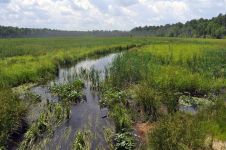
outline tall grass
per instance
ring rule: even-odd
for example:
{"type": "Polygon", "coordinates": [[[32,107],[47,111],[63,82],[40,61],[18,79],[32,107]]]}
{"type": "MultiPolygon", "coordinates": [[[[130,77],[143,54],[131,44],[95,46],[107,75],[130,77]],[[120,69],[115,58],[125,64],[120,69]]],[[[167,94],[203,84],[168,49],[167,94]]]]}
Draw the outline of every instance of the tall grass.
{"type": "Polygon", "coordinates": [[[1,105],[0,114],[0,147],[5,146],[7,141],[10,140],[12,132],[19,132],[18,130],[21,126],[22,120],[25,115],[26,111],[26,107],[24,103],[16,97],[17,96],[11,93],[13,92],[9,89],[1,89],[0,92],[0,107],[1,105]]]}
{"type": "MultiPolygon", "coordinates": [[[[125,99],[129,104],[125,105],[118,105],[123,109],[125,108],[131,112],[127,118],[131,118],[132,122],[143,121],[143,116],[146,115],[149,121],[157,121],[157,125],[151,135],[149,145],[151,149],[197,149],[210,148],[212,147],[204,142],[211,136],[217,139],[224,139],[225,135],[224,120],[226,114],[224,110],[225,104],[221,102],[221,106],[215,105],[216,100],[213,101],[214,105],[206,105],[196,114],[185,114],[179,111],[179,98],[183,95],[189,95],[203,100],[208,99],[208,95],[214,95],[217,99],[226,86],[226,76],[225,72],[226,56],[225,41],[207,40],[203,40],[169,39],[171,43],[160,41],[162,42],[144,46],[140,48],[136,48],[129,52],[126,52],[116,58],[108,70],[108,76],[105,82],[109,88],[126,91],[127,95],[125,99]],[[133,119],[133,114],[139,115],[133,119]]],[[[120,114],[120,110],[115,111],[112,109],[113,116],[125,116],[120,114]]],[[[113,105],[112,101],[108,101],[104,104],[113,105]]],[[[106,92],[102,95],[107,95],[106,92]]]]}

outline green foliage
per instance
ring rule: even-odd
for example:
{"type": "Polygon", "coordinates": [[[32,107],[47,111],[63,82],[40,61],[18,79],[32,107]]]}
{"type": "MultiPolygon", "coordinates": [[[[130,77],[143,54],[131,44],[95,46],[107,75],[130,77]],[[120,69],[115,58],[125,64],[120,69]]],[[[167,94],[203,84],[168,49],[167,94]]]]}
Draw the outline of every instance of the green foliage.
{"type": "Polygon", "coordinates": [[[41,113],[38,120],[36,120],[26,132],[24,136],[24,138],[21,144],[20,145],[19,149],[23,150],[28,149],[33,149],[39,142],[42,138],[46,136],[46,137],[51,136],[54,130],[68,115],[68,109],[70,109],[70,106],[61,104],[60,103],[56,103],[54,104],[48,104],[47,108],[41,113]]]}
{"type": "Polygon", "coordinates": [[[117,133],[118,132],[124,130],[130,130],[132,125],[132,121],[128,111],[125,107],[119,106],[121,105],[116,104],[116,106],[115,104],[112,110],[111,109],[110,115],[114,120],[116,128],[117,133]]]}
{"type": "Polygon", "coordinates": [[[0,107],[1,105],[0,114],[0,147],[5,146],[6,143],[12,133],[17,131],[17,129],[21,126],[21,122],[24,116],[26,111],[26,106],[25,108],[24,103],[17,98],[10,89],[0,89],[0,107]]]}
{"type": "Polygon", "coordinates": [[[197,115],[198,119],[203,121],[204,123],[203,127],[204,126],[205,126],[207,130],[207,132],[211,138],[216,138],[216,139],[225,141],[226,139],[226,125],[225,127],[226,121],[226,106],[224,100],[218,99],[214,105],[210,105],[210,106],[203,110],[197,115]]]}
{"type": "Polygon", "coordinates": [[[59,96],[62,100],[72,102],[76,102],[82,99],[82,95],[84,94],[81,93],[83,86],[84,88],[84,83],[80,80],[76,80],[72,83],[69,83],[61,85],[62,84],[52,86],[50,87],[51,91],[59,96]]]}
{"type": "Polygon", "coordinates": [[[133,136],[130,132],[123,132],[121,133],[117,133],[114,138],[114,142],[115,148],[117,150],[131,150],[135,148],[135,140],[133,136]]]}
{"type": "MultiPolygon", "coordinates": [[[[211,42],[206,43],[204,47],[202,43],[196,44],[194,43],[190,44],[190,43],[185,44],[175,42],[169,45],[163,43],[150,46],[146,46],[140,49],[129,53],[125,53],[117,58],[115,60],[109,70],[110,75],[109,80],[114,87],[122,88],[132,84],[141,82],[145,82],[152,87],[161,91],[178,92],[185,93],[183,92],[188,92],[194,95],[204,95],[210,92],[216,92],[223,88],[226,83],[225,76],[225,66],[224,68],[225,60],[224,58],[225,54],[225,49],[218,49],[218,47],[211,42]]],[[[219,48],[223,47],[223,43],[219,44],[219,48]]]]}
{"type": "Polygon", "coordinates": [[[197,120],[194,116],[191,116],[183,114],[177,114],[173,116],[167,116],[167,118],[162,119],[159,124],[151,133],[150,138],[149,137],[151,147],[154,149],[180,150],[197,149],[204,149],[205,147],[205,142],[206,136],[205,129],[203,126],[202,122],[197,120]]]}
{"type": "Polygon", "coordinates": [[[140,105],[148,116],[151,121],[157,121],[158,116],[159,118],[160,113],[159,111],[161,103],[161,97],[159,96],[160,94],[153,89],[148,87],[147,85],[138,85],[135,89],[135,98],[137,105],[138,108],[140,105]]]}
{"type": "Polygon", "coordinates": [[[90,150],[91,146],[90,139],[91,141],[91,135],[90,131],[78,131],[75,137],[73,144],[73,150],[90,150]]]}
{"type": "Polygon", "coordinates": [[[101,96],[100,103],[102,107],[106,107],[110,108],[110,109],[114,107],[115,104],[119,104],[126,105],[128,103],[126,99],[126,93],[123,91],[117,91],[109,87],[108,88],[108,89],[103,92],[101,96]]]}
{"type": "Polygon", "coordinates": [[[23,97],[24,100],[29,103],[34,104],[40,102],[41,102],[41,97],[38,95],[36,95],[30,92],[26,92],[23,97]]]}
{"type": "MultiPolygon", "coordinates": [[[[125,50],[144,43],[143,38],[130,38],[126,37],[108,38],[80,37],[82,38],[29,38],[7,39],[0,39],[0,58],[5,58],[0,60],[0,87],[11,86],[15,86],[23,83],[34,82],[40,82],[45,81],[51,78],[56,74],[58,64],[70,64],[88,56],[98,54],[96,55],[104,54],[108,53],[112,51],[118,51],[125,50]]],[[[150,40],[144,42],[146,43],[150,42],[150,40]]]]}
{"type": "Polygon", "coordinates": [[[211,19],[205,19],[201,18],[197,20],[196,19],[189,21],[188,21],[184,24],[179,22],[179,23],[174,24],[170,25],[168,24],[164,26],[153,26],[137,27],[131,30],[132,34],[139,35],[144,35],[161,36],[180,37],[200,37],[204,38],[208,37],[219,38],[223,38],[226,34],[226,22],[225,24],[226,17],[226,13],[225,15],[219,14],[220,15],[211,19]]]}

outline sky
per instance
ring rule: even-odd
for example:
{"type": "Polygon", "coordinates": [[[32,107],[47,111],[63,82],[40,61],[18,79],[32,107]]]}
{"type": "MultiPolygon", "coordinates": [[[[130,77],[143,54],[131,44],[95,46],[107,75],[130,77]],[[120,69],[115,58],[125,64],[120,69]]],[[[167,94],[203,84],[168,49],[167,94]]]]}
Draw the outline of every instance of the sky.
{"type": "Polygon", "coordinates": [[[161,25],[179,22],[183,23],[191,19],[206,18],[211,18],[218,15],[219,13],[226,14],[226,0],[0,0],[0,25],[11,26],[35,28],[45,28],[67,30],[78,30],[82,31],[93,30],[124,30],[126,31],[138,26],[153,25],[161,25]]]}

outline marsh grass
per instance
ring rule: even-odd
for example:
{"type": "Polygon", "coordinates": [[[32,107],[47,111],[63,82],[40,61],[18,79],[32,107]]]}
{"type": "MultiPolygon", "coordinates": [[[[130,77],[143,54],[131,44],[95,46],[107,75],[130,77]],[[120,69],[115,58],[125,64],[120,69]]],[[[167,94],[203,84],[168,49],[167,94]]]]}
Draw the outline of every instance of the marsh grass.
{"type": "MultiPolygon", "coordinates": [[[[225,128],[223,127],[226,112],[224,111],[225,104],[218,105],[217,100],[221,94],[222,89],[225,89],[226,81],[225,70],[226,57],[225,41],[199,40],[190,41],[179,39],[172,39],[170,43],[162,42],[144,46],[122,54],[115,58],[112,64],[108,69],[108,75],[105,81],[104,89],[116,89],[116,91],[129,91],[123,101],[128,102],[127,106],[118,98],[113,90],[104,90],[102,98],[100,102],[105,106],[109,107],[113,118],[116,123],[116,128],[131,128],[126,125],[138,120],[142,121],[143,116],[146,115],[148,120],[154,121],[158,124],[149,138],[148,147],[154,149],[200,149],[211,148],[211,143],[205,143],[208,138],[225,140],[225,128]],[[180,98],[187,98],[190,104],[194,104],[201,109],[195,114],[184,113],[179,111],[180,98]],[[137,114],[137,117],[133,117],[133,114],[137,114]],[[128,113],[128,116],[123,115],[128,113]],[[121,118],[116,116],[122,116],[121,118]]],[[[123,132],[115,130],[119,133],[123,132]]]]}
{"type": "Polygon", "coordinates": [[[50,137],[53,133],[54,129],[63,121],[67,118],[68,118],[68,110],[71,108],[69,107],[71,106],[58,103],[50,103],[52,104],[48,104],[46,109],[41,113],[38,119],[38,120],[35,121],[26,132],[24,136],[24,138],[21,144],[20,145],[19,149],[23,150],[26,149],[32,149],[39,144],[40,141],[44,138],[50,137]]]}
{"type": "Polygon", "coordinates": [[[19,99],[18,99],[16,95],[12,93],[13,92],[9,89],[1,89],[0,92],[0,107],[1,105],[0,114],[0,147],[2,147],[6,146],[6,144],[10,139],[11,134],[17,132],[19,128],[23,125],[22,122],[26,112],[26,107],[24,103],[19,99]]]}
{"type": "Polygon", "coordinates": [[[77,131],[73,144],[73,150],[90,150],[91,148],[91,136],[92,136],[90,131],[88,130],[84,130],[80,131],[77,131]]]}
{"type": "Polygon", "coordinates": [[[150,142],[150,145],[151,149],[163,149],[176,150],[197,149],[203,149],[208,148],[205,144],[206,135],[205,130],[201,121],[197,121],[195,117],[187,114],[176,114],[172,116],[168,116],[160,121],[158,128],[157,126],[151,133],[149,138],[150,142]]]}
{"type": "MultiPolygon", "coordinates": [[[[26,39],[0,39],[0,87],[4,87],[0,91],[0,125],[1,129],[0,142],[4,146],[10,134],[18,128],[26,110],[24,103],[17,98],[10,90],[5,88],[19,85],[23,83],[38,82],[43,82],[54,77],[57,72],[58,65],[64,64],[65,65],[73,63],[92,55],[100,55],[112,52],[126,50],[130,49],[130,51],[117,57],[110,68],[106,69],[106,84],[102,84],[100,74],[94,71],[89,73],[84,71],[84,75],[92,80],[92,86],[103,93],[101,104],[109,108],[111,116],[115,121],[117,134],[122,134],[126,131],[130,132],[134,120],[133,115],[137,112],[133,108],[140,106],[151,120],[156,120],[161,119],[158,110],[159,106],[166,105],[168,112],[174,115],[178,110],[178,101],[180,96],[188,93],[192,96],[202,98],[209,94],[219,95],[221,90],[225,89],[226,81],[225,77],[226,75],[225,67],[226,61],[225,57],[226,53],[226,40],[200,39],[160,38],[145,37],[105,38],[89,38],[46,38],[40,39],[36,38],[26,39]],[[132,98],[125,91],[133,85],[142,86],[137,89],[132,89],[136,96],[132,98]],[[131,104],[136,106],[131,108],[131,104]],[[146,94],[142,94],[143,90],[146,94]],[[102,86],[105,86],[102,90],[102,86]]],[[[73,91],[74,87],[70,85],[56,86],[54,90],[64,101],[58,105],[52,104],[31,127],[26,134],[26,138],[21,147],[24,148],[31,146],[31,143],[43,138],[43,136],[51,134],[54,127],[62,121],[64,117],[69,118],[69,101],[77,102],[81,95],[78,89],[73,91]]],[[[200,120],[205,119],[202,123],[212,130],[208,130],[208,135],[220,139],[225,139],[225,108],[218,105],[211,105],[211,111],[208,117],[208,111],[200,113],[200,120]]],[[[170,118],[166,124],[173,125],[169,127],[174,131],[174,125],[179,128],[175,129],[176,140],[183,133],[191,133],[195,138],[194,127],[187,131],[181,126],[177,126],[178,120],[180,115],[170,118]]],[[[188,143],[192,147],[200,147],[200,141],[192,141],[190,136],[179,142],[186,147],[188,143]]],[[[186,119],[193,118],[186,115],[182,115],[186,123],[193,125],[194,122],[186,119]]],[[[159,134],[167,128],[160,129],[156,134],[163,143],[164,137],[159,134]]],[[[198,131],[197,140],[201,137],[198,131]]]]}
{"type": "MultiPolygon", "coordinates": [[[[127,50],[140,45],[144,44],[142,40],[143,38],[40,38],[31,38],[27,39],[0,39],[0,57],[3,58],[0,62],[0,87],[13,86],[19,85],[23,83],[36,82],[43,82],[50,79],[54,77],[57,72],[57,66],[60,64],[70,64],[80,60],[89,56],[97,55],[101,55],[112,52],[118,51],[127,50]]],[[[149,40],[145,42],[152,42],[149,40]]]]}

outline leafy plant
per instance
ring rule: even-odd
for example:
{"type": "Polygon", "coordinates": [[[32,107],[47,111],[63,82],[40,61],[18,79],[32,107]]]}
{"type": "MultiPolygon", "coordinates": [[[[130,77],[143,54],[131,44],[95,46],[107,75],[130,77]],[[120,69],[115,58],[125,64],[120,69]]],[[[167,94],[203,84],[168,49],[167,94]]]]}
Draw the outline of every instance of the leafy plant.
{"type": "Polygon", "coordinates": [[[54,93],[56,93],[61,99],[65,101],[76,102],[82,99],[82,95],[81,91],[84,86],[84,83],[80,80],[76,80],[72,83],[69,83],[61,85],[55,85],[51,87],[50,86],[50,90],[54,93]]]}
{"type": "Polygon", "coordinates": [[[118,150],[130,150],[135,149],[135,141],[133,135],[129,132],[123,132],[121,133],[117,133],[115,136],[114,141],[115,149],[118,150]]]}

